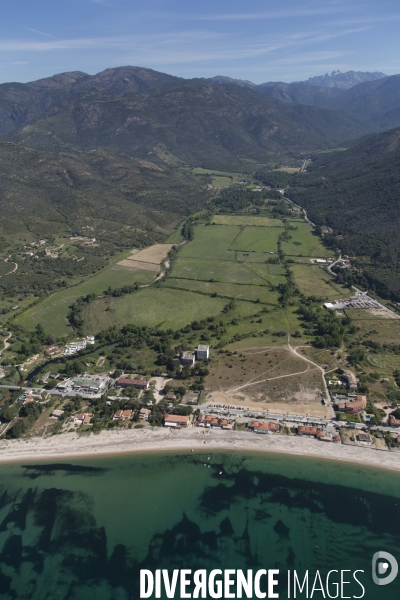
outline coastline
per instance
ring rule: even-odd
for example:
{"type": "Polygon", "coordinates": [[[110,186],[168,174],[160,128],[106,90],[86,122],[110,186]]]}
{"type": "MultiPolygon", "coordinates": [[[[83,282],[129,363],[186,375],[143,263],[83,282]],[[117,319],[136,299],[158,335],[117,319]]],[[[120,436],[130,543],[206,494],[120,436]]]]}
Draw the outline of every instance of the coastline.
{"type": "Polygon", "coordinates": [[[353,446],[331,443],[326,443],[313,439],[306,439],[298,436],[262,435],[239,431],[227,432],[219,430],[210,430],[206,433],[202,430],[196,428],[174,431],[164,428],[147,428],[142,430],[121,430],[103,431],[98,434],[78,434],[74,433],[58,435],[47,438],[35,438],[15,440],[1,440],[0,445],[0,464],[43,461],[52,461],[99,457],[138,453],[182,451],[208,451],[212,450],[227,451],[257,452],[290,455],[351,463],[369,467],[376,467],[382,470],[400,471],[400,454],[353,446]]]}

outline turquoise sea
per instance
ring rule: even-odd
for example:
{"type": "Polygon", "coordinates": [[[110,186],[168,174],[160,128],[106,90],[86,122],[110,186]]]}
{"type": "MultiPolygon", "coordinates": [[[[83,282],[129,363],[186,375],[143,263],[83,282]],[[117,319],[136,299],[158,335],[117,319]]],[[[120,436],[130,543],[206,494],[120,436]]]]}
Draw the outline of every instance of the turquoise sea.
{"type": "MultiPolygon", "coordinates": [[[[125,600],[139,597],[139,569],[151,569],[279,569],[279,598],[287,598],[287,571],[295,569],[300,576],[308,569],[312,581],[318,569],[323,580],[329,570],[365,570],[358,576],[367,591],[363,597],[372,600],[393,600],[400,597],[400,576],[386,587],[372,584],[371,560],[374,553],[382,550],[390,553],[400,561],[400,474],[347,464],[268,454],[219,453],[199,454],[185,452],[178,454],[152,454],[77,460],[53,463],[1,465],[0,470],[0,599],[71,600],[125,600]]],[[[361,596],[362,589],[354,582],[344,587],[344,597],[361,596]]],[[[324,598],[322,591],[316,591],[312,598],[324,598]]]]}

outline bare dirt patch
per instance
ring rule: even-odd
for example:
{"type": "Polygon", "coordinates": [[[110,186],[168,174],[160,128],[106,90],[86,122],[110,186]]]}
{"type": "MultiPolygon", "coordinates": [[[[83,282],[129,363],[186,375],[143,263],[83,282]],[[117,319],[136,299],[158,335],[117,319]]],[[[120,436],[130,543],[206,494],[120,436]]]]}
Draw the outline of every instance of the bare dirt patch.
{"type": "Polygon", "coordinates": [[[214,404],[229,405],[253,410],[255,414],[259,411],[268,411],[272,413],[276,413],[285,415],[287,413],[291,414],[325,417],[329,418],[331,416],[326,407],[320,404],[316,398],[318,391],[304,390],[292,398],[290,402],[282,401],[263,401],[251,399],[243,395],[237,397],[220,391],[216,391],[212,392],[212,396],[209,400],[214,404]]]}
{"type": "Polygon", "coordinates": [[[384,309],[367,309],[367,312],[372,315],[378,317],[388,319],[399,319],[400,317],[389,311],[384,309]]]}
{"type": "Polygon", "coordinates": [[[174,244],[156,244],[154,245],[134,253],[127,258],[143,262],[157,264],[159,265],[166,256],[171,249],[174,244]]]}
{"type": "Polygon", "coordinates": [[[235,354],[231,352],[217,355],[213,362],[206,384],[207,390],[211,391],[214,401],[216,393],[221,395],[221,402],[239,406],[245,405],[254,408],[285,413],[307,414],[315,416],[330,416],[328,408],[320,403],[324,394],[321,373],[319,369],[295,356],[285,347],[273,347],[269,346],[261,349],[253,348],[243,349],[235,354]]]}

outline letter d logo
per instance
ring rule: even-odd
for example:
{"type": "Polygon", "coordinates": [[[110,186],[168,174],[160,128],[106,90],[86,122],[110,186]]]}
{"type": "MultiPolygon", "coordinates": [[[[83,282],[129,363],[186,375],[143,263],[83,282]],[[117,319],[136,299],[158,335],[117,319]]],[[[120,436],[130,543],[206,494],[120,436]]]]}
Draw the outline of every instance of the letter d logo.
{"type": "Polygon", "coordinates": [[[398,573],[398,565],[397,561],[394,556],[387,552],[379,551],[374,554],[372,560],[372,578],[374,583],[381,586],[386,585],[394,581],[398,573]],[[390,573],[384,577],[378,577],[388,572],[389,566],[390,564],[391,569],[390,573]]]}

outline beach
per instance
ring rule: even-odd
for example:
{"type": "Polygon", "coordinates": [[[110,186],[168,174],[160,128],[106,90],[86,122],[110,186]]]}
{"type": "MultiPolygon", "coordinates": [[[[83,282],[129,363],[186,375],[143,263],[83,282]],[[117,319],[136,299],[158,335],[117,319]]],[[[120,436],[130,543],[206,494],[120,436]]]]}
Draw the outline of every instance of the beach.
{"type": "Polygon", "coordinates": [[[61,460],[74,458],[129,454],[130,453],[198,451],[232,451],[276,453],[347,462],[384,469],[400,471],[400,456],[397,452],[381,451],[373,449],[318,441],[297,436],[269,435],[261,435],[240,431],[228,432],[216,429],[207,430],[192,428],[177,430],[163,428],[152,428],[103,431],[97,434],[87,433],[82,434],[70,433],[50,437],[0,441],[0,463],[61,460]]]}

